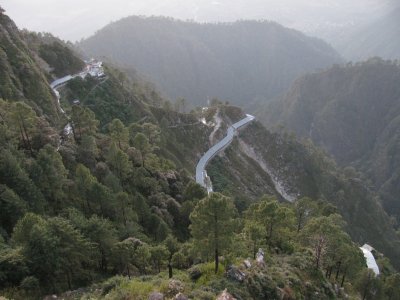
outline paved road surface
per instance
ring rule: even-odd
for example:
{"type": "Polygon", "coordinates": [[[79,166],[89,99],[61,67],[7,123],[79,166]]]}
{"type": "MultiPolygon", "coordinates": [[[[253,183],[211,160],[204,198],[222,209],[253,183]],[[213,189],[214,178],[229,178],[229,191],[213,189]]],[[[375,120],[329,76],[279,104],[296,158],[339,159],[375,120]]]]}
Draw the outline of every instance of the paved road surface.
{"type": "Polygon", "coordinates": [[[379,268],[374,257],[369,248],[368,245],[363,245],[365,246],[361,247],[360,248],[363,253],[366,260],[366,263],[368,268],[373,270],[376,275],[379,275],[380,273],[379,268]]]}
{"type": "Polygon", "coordinates": [[[227,131],[227,135],[220,141],[209,149],[201,158],[198,163],[196,167],[196,182],[202,186],[207,188],[208,192],[212,192],[211,184],[210,182],[206,184],[207,173],[206,173],[205,169],[210,160],[216,155],[220,152],[224,150],[232,141],[237,130],[249,123],[255,119],[255,116],[248,115],[243,119],[229,127],[227,131]]]}

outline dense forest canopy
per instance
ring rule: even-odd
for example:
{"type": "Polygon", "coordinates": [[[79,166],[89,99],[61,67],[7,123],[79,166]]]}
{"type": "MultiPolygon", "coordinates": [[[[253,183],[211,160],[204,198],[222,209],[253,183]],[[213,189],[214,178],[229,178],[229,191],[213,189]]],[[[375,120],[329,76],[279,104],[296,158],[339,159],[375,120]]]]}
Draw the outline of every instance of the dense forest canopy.
{"type": "Polygon", "coordinates": [[[384,206],[389,213],[399,220],[400,212],[400,202],[398,201],[399,187],[398,183],[400,171],[399,145],[400,87],[398,83],[400,79],[400,67],[398,61],[387,61],[377,58],[365,62],[341,67],[335,67],[324,72],[307,75],[297,80],[283,100],[274,102],[266,111],[267,119],[270,124],[282,124],[302,137],[310,138],[329,152],[343,166],[352,166],[364,172],[372,181],[377,190],[381,193],[384,206]]]}

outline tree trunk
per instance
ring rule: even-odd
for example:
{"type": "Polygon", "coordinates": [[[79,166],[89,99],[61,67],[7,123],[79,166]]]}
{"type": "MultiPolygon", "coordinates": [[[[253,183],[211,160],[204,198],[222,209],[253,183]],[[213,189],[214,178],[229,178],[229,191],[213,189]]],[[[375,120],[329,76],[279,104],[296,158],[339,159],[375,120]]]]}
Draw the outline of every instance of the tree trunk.
{"type": "Polygon", "coordinates": [[[215,250],[215,274],[217,274],[219,267],[219,241],[218,222],[218,212],[214,211],[214,232],[215,250]]]}
{"type": "Polygon", "coordinates": [[[92,211],[90,203],[88,198],[86,196],[86,200],[88,211],[88,215],[90,215],[91,211],[92,211]]]}
{"type": "Polygon", "coordinates": [[[344,284],[347,271],[347,267],[344,271],[342,278],[341,285],[342,288],[344,284]]]}
{"type": "Polygon", "coordinates": [[[173,271],[171,261],[169,261],[168,264],[168,270],[169,278],[171,279],[173,276],[173,271]]]}
{"type": "Polygon", "coordinates": [[[68,271],[66,271],[67,277],[68,289],[71,290],[72,288],[71,283],[71,279],[70,272],[68,271]]]}
{"type": "Polygon", "coordinates": [[[368,280],[364,288],[364,290],[362,300],[365,300],[367,295],[368,288],[370,279],[370,274],[368,274],[368,280]]]}
{"type": "Polygon", "coordinates": [[[130,272],[129,264],[128,262],[127,267],[128,278],[131,279],[130,272]]]}
{"type": "Polygon", "coordinates": [[[21,116],[20,117],[23,130],[28,146],[29,150],[31,154],[32,156],[33,154],[32,148],[29,136],[24,122],[21,116]]]}
{"type": "Polygon", "coordinates": [[[315,248],[315,257],[316,269],[319,269],[320,262],[322,251],[322,242],[320,239],[317,243],[316,247],[315,248]]]}
{"type": "Polygon", "coordinates": [[[101,213],[104,218],[105,216],[105,212],[104,205],[102,200],[99,201],[101,213]]]}
{"type": "Polygon", "coordinates": [[[303,214],[301,214],[300,213],[299,218],[297,226],[297,233],[299,233],[301,229],[301,225],[302,217],[303,214]]]}
{"type": "Polygon", "coordinates": [[[75,125],[72,123],[74,122],[70,123],[73,125],[71,125],[73,136],[75,141],[77,141],[77,138],[75,130],[75,125]]]}
{"type": "Polygon", "coordinates": [[[215,252],[215,274],[217,274],[219,269],[219,258],[218,247],[216,247],[215,252]]]}
{"type": "Polygon", "coordinates": [[[273,223],[271,222],[269,226],[269,232],[268,230],[269,240],[269,245],[271,240],[272,240],[273,228],[273,223]]]}
{"type": "Polygon", "coordinates": [[[335,280],[338,280],[339,275],[341,267],[341,262],[340,260],[337,264],[337,270],[335,278],[335,280]]]}
{"type": "Polygon", "coordinates": [[[24,134],[21,126],[19,126],[20,132],[21,137],[25,148],[26,148],[28,147],[24,134]]]}
{"type": "Polygon", "coordinates": [[[121,196],[121,205],[123,220],[123,222],[126,228],[127,225],[127,221],[125,213],[125,204],[121,196]]]}
{"type": "Polygon", "coordinates": [[[333,269],[335,267],[331,266],[329,270],[329,280],[331,278],[333,269]]]}

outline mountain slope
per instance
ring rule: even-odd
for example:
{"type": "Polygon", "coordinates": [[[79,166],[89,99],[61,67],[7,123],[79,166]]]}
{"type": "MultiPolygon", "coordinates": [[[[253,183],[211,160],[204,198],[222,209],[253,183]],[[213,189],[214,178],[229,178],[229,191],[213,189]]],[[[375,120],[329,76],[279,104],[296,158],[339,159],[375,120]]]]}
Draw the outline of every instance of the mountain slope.
{"type": "Polygon", "coordinates": [[[390,257],[397,266],[400,262],[396,257],[398,252],[399,240],[388,217],[377,200],[379,198],[357,173],[346,173],[320,149],[315,148],[312,144],[298,141],[292,136],[282,133],[273,133],[265,129],[259,121],[254,123],[241,130],[238,140],[233,142],[223,155],[218,156],[210,162],[208,173],[213,183],[214,190],[232,195],[237,202],[238,207],[245,207],[250,199],[259,197],[265,194],[272,194],[282,200],[287,200],[291,201],[305,197],[324,200],[332,204],[339,209],[340,213],[348,223],[347,230],[354,240],[361,244],[367,243],[373,243],[375,247],[390,257]]]}
{"type": "Polygon", "coordinates": [[[332,154],[341,165],[353,165],[367,174],[372,180],[379,191],[383,193],[385,207],[389,213],[400,216],[400,203],[397,199],[398,188],[396,183],[398,179],[400,158],[398,155],[399,149],[400,86],[400,68],[396,63],[386,62],[378,59],[374,59],[354,66],[336,67],[324,72],[305,76],[297,80],[283,100],[272,105],[267,112],[270,124],[276,124],[281,123],[301,137],[309,138],[332,154]]]}
{"type": "MultiPolygon", "coordinates": [[[[359,248],[344,231],[344,226],[356,242],[371,241],[398,265],[398,241],[387,217],[373,198],[374,194],[354,175],[349,183],[325,155],[310,145],[303,145],[289,136],[270,133],[259,123],[249,126],[222,158],[222,167],[211,166],[211,174],[218,190],[232,194],[232,199],[217,193],[212,195],[229,203],[232,215],[225,214],[225,223],[230,225],[219,232],[224,236],[221,252],[228,261],[243,261],[256,248],[241,224],[257,225],[254,231],[262,230],[255,243],[267,251],[268,268],[253,262],[254,267],[246,271],[246,282],[234,282],[221,272],[213,272],[207,262],[214,252],[208,247],[198,247],[190,226],[199,207],[210,200],[203,189],[193,182],[196,161],[212,144],[211,135],[218,139],[228,125],[243,117],[241,109],[214,102],[214,106],[187,114],[174,111],[154,90],[126,77],[119,71],[106,65],[104,76],[72,79],[58,90],[61,96],[61,104],[72,128],[72,134],[64,133],[62,140],[49,138],[57,129],[57,124],[43,124],[44,112],[34,109],[36,99],[0,99],[0,289],[0,294],[12,299],[42,299],[45,293],[60,293],[111,278],[100,288],[94,288],[95,298],[135,299],[146,298],[154,288],[166,290],[172,297],[182,290],[180,282],[190,284],[194,299],[211,299],[227,287],[243,299],[276,298],[280,295],[295,298],[317,294],[320,299],[335,299],[334,284],[339,284],[334,275],[325,275],[325,268],[332,270],[339,264],[350,268],[334,269],[343,276],[342,282],[352,286],[360,271],[366,272],[359,248]],[[302,221],[304,234],[296,230],[295,204],[279,203],[275,198],[285,199],[285,194],[293,197],[310,196],[313,216],[302,221]],[[317,264],[313,256],[315,227],[321,224],[331,229],[323,233],[330,243],[325,249],[330,249],[317,264]],[[251,214],[272,214],[269,210],[261,209],[263,204],[276,208],[279,212],[273,238],[272,226],[265,226],[268,218],[258,217],[255,224],[251,214]],[[221,124],[216,130],[214,121],[216,112],[220,112],[221,124]],[[335,207],[328,203],[336,204],[348,224],[347,228],[335,207]],[[263,193],[277,196],[257,199],[263,193]],[[342,251],[340,256],[335,255],[339,246],[342,251]],[[250,206],[249,214],[241,212],[250,206]],[[375,224],[372,229],[366,229],[369,224],[375,224]]],[[[61,44],[56,52],[60,59],[79,62],[79,57],[61,44]]],[[[33,64],[25,67],[38,72],[38,79],[52,76],[33,64]]],[[[13,69],[20,63],[10,59],[9,64],[13,69]]],[[[73,291],[66,298],[78,298],[73,291]]],[[[56,70],[49,59],[48,69],[56,70]]],[[[388,275],[394,272],[387,266],[388,275]]],[[[207,233],[211,226],[205,223],[207,233]]]]}
{"type": "Polygon", "coordinates": [[[362,60],[377,56],[387,59],[400,59],[400,7],[396,4],[396,9],[376,21],[350,33],[345,35],[341,40],[335,43],[336,48],[345,58],[352,60],[362,60]]]}
{"type": "Polygon", "coordinates": [[[21,34],[13,22],[4,14],[0,10],[0,98],[12,100],[26,100],[38,112],[43,112],[48,118],[54,122],[58,122],[60,117],[57,110],[51,90],[47,83],[46,74],[41,71],[34,53],[28,47],[21,34]]]}
{"type": "Polygon", "coordinates": [[[206,105],[207,97],[217,97],[245,107],[255,101],[261,103],[283,92],[294,79],[305,72],[328,66],[341,60],[336,52],[321,40],[308,37],[297,31],[288,29],[271,22],[242,21],[233,23],[203,24],[179,21],[158,17],[147,18],[137,17],[128,17],[105,27],[89,38],[77,44],[88,54],[98,57],[107,57],[125,67],[134,67],[153,81],[169,97],[173,99],[183,97],[194,106],[206,105]]]}

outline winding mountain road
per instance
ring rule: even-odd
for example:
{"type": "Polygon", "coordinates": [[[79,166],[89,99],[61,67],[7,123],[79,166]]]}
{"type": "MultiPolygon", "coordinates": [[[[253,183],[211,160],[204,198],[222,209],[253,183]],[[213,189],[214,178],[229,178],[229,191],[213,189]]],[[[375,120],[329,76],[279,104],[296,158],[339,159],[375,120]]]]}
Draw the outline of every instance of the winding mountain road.
{"type": "MultiPolygon", "coordinates": [[[[79,77],[84,78],[89,74],[99,78],[105,75],[100,61],[94,74],[91,70],[91,66],[87,64],[85,69],[82,71],[76,74],[72,75],[67,75],[61,78],[57,79],[50,83],[50,86],[57,98],[57,101],[58,107],[61,113],[65,115],[65,117],[69,120],[69,118],[65,111],[61,106],[60,99],[60,94],[57,89],[59,87],[63,85],[69,81],[79,76],[79,77]]],[[[69,121],[68,123],[64,128],[63,133],[64,136],[69,136],[72,132],[72,127],[69,121]]],[[[57,149],[59,149],[62,143],[62,138],[61,136],[59,143],[59,145],[57,149]]],[[[99,84],[104,82],[108,79],[105,77],[106,79],[99,83],[99,84]]],[[[98,83],[95,87],[95,89],[98,85],[98,83]]]]}
{"type": "MultiPolygon", "coordinates": [[[[226,148],[232,141],[238,129],[253,121],[255,117],[250,115],[246,115],[246,118],[244,118],[238,122],[230,126],[227,131],[227,135],[221,140],[209,149],[201,158],[198,163],[196,167],[196,182],[207,189],[208,194],[209,193],[213,192],[211,180],[207,175],[206,168],[208,164],[215,156],[226,148]]],[[[377,277],[380,273],[379,268],[373,255],[371,251],[371,246],[365,245],[359,249],[363,252],[365,258],[367,267],[372,270],[377,277]]],[[[213,131],[212,135],[215,133],[213,131]]]]}
{"type": "Polygon", "coordinates": [[[240,128],[253,121],[255,118],[254,116],[247,114],[246,117],[230,126],[227,131],[227,135],[221,140],[209,149],[201,158],[198,163],[196,167],[196,182],[202,186],[206,188],[209,193],[213,191],[211,182],[208,177],[206,171],[207,164],[219,153],[225,149],[232,141],[236,133],[240,128]]]}
{"type": "Polygon", "coordinates": [[[379,268],[375,259],[371,251],[372,249],[370,245],[365,244],[364,246],[360,247],[360,249],[363,253],[364,257],[366,260],[367,267],[372,270],[375,274],[377,277],[380,273],[379,268]]]}
{"type": "MultiPolygon", "coordinates": [[[[50,86],[57,98],[58,107],[61,112],[61,113],[65,115],[68,120],[69,118],[64,110],[61,106],[60,99],[60,94],[57,89],[59,87],[74,78],[74,76],[68,75],[67,76],[54,80],[50,85],[50,86]]],[[[63,134],[66,136],[70,135],[72,131],[72,127],[69,121],[65,127],[64,126],[64,130],[63,134]]],[[[62,145],[62,138],[60,138],[60,142],[58,148],[59,150],[61,143],[62,145]]]]}

